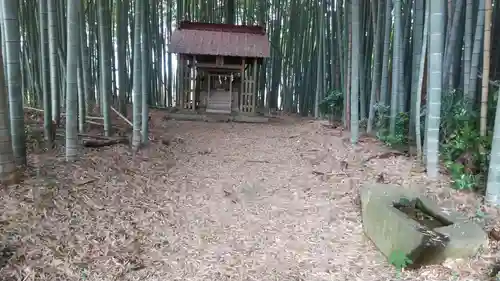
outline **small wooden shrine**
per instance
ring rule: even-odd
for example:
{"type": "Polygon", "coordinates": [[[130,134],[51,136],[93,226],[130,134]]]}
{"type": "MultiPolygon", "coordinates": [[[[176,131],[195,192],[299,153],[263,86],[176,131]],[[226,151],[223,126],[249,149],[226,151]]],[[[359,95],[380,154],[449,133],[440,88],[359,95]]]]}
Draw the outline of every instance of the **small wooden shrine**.
{"type": "Polygon", "coordinates": [[[176,106],[181,110],[223,114],[240,113],[251,115],[256,114],[256,98],[258,87],[257,83],[258,69],[264,59],[270,56],[270,45],[264,28],[260,26],[249,26],[222,24],[215,24],[191,22],[184,21],[180,23],[178,27],[172,34],[168,52],[177,54],[178,66],[178,78],[176,106]]]}

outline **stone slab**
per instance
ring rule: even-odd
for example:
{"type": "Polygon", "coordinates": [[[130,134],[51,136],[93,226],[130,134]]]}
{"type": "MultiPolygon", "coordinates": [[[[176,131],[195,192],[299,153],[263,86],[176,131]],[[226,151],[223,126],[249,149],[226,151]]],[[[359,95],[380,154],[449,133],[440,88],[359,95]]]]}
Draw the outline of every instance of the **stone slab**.
{"type": "Polygon", "coordinates": [[[202,114],[194,112],[192,113],[169,113],[168,116],[169,118],[177,120],[192,121],[217,122],[231,122],[252,123],[265,123],[269,122],[269,118],[264,116],[255,116],[238,114],[234,115],[216,114],[202,114]]]}
{"type": "Polygon", "coordinates": [[[235,115],[232,121],[236,122],[251,123],[265,123],[269,122],[269,118],[265,116],[253,115],[255,116],[247,115],[235,115]]]}
{"type": "Polygon", "coordinates": [[[443,260],[447,258],[455,258],[455,259],[475,256],[480,249],[488,246],[488,238],[486,233],[479,225],[472,221],[464,221],[462,222],[458,222],[452,225],[435,229],[436,231],[451,237],[450,241],[441,256],[436,259],[439,260],[443,260]]]}
{"type": "Polygon", "coordinates": [[[396,210],[393,206],[393,202],[397,202],[402,197],[411,197],[411,195],[405,192],[400,187],[375,184],[377,185],[366,185],[361,190],[362,217],[364,230],[366,234],[373,242],[378,249],[388,258],[394,250],[399,250],[409,254],[419,247],[423,241],[424,235],[416,230],[419,225],[417,222],[407,219],[405,214],[396,210]]]}
{"type": "Polygon", "coordinates": [[[487,243],[487,235],[478,225],[471,221],[467,221],[464,216],[456,212],[443,212],[441,208],[431,200],[416,192],[399,186],[384,184],[365,184],[360,191],[361,199],[363,227],[366,235],[372,240],[375,245],[387,258],[396,250],[402,251],[410,257],[414,262],[423,264],[438,263],[447,258],[466,258],[474,255],[483,246],[487,243]],[[440,227],[430,230],[394,207],[394,203],[398,203],[402,197],[410,200],[419,199],[432,213],[451,224],[450,226],[440,227]]]}

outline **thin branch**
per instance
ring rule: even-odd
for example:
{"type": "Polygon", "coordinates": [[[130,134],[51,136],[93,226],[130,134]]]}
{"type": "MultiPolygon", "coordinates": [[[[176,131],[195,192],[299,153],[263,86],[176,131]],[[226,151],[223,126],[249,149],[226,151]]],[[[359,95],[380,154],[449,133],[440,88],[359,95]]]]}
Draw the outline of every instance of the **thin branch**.
{"type": "Polygon", "coordinates": [[[114,108],[112,107],[110,108],[121,118],[128,124],[132,127],[133,127],[133,123],[129,120],[123,115],[114,108]]]}
{"type": "MultiPolygon", "coordinates": [[[[44,111],[45,110],[41,109],[30,107],[25,106],[24,109],[27,110],[32,111],[39,112],[43,113],[44,111]]],[[[95,120],[103,120],[103,117],[97,116],[86,116],[86,119],[95,120]]],[[[64,116],[67,114],[65,113],[61,113],[62,116],[64,116]]]]}

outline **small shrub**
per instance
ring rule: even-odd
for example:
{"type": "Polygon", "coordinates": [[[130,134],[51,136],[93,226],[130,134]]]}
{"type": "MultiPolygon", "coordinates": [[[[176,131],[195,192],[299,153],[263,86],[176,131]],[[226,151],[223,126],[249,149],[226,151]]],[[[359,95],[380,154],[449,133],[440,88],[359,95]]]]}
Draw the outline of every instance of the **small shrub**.
{"type": "Polygon", "coordinates": [[[376,104],[375,107],[376,112],[375,125],[377,129],[377,138],[385,144],[390,147],[394,147],[406,144],[408,143],[408,133],[409,117],[408,113],[403,112],[398,114],[396,118],[396,126],[394,135],[391,135],[387,127],[390,118],[389,111],[389,107],[385,105],[381,104],[376,104]]]}
{"type": "Polygon", "coordinates": [[[404,268],[406,268],[413,263],[411,259],[402,251],[400,250],[396,250],[392,251],[389,257],[389,262],[396,268],[398,276],[401,272],[402,272],[404,268]]]}
{"type": "MultiPolygon", "coordinates": [[[[461,92],[455,90],[443,97],[441,115],[440,136],[441,134],[441,153],[453,183],[452,187],[459,190],[477,190],[480,186],[480,178],[487,173],[489,161],[489,151],[491,150],[492,134],[491,132],[493,124],[488,124],[490,130],[485,138],[479,135],[479,122],[478,108],[471,101],[467,100],[461,92]]],[[[497,103],[490,102],[488,112],[492,112],[491,105],[497,103]]],[[[496,95],[492,95],[491,99],[496,99],[496,95]]]]}
{"type": "Polygon", "coordinates": [[[343,106],[344,96],[342,92],[338,90],[335,89],[330,91],[328,95],[323,99],[319,105],[319,110],[321,114],[327,116],[331,116],[332,120],[337,120],[341,119],[343,110],[343,106]]]}
{"type": "Polygon", "coordinates": [[[388,123],[389,119],[389,114],[390,106],[386,105],[382,103],[376,103],[374,104],[375,118],[375,127],[377,130],[381,130],[385,129],[388,123]]]}

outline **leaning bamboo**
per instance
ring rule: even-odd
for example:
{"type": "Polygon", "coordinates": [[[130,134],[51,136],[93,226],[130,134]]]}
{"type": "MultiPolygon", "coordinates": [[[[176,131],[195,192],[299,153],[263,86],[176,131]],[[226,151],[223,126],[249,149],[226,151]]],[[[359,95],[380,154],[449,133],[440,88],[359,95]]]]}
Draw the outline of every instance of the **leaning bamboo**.
{"type": "MultiPolygon", "coordinates": [[[[30,107],[25,106],[24,109],[27,110],[39,112],[43,113],[44,111],[45,110],[41,109],[30,107]]],[[[103,117],[99,116],[86,116],[86,119],[95,120],[103,120],[103,117]]],[[[63,116],[67,115],[65,113],[61,113],[62,117],[63,116]]]]}
{"type": "Polygon", "coordinates": [[[128,124],[132,127],[133,127],[133,123],[129,120],[123,115],[119,112],[113,107],[110,108],[121,118],[128,124]]]}

